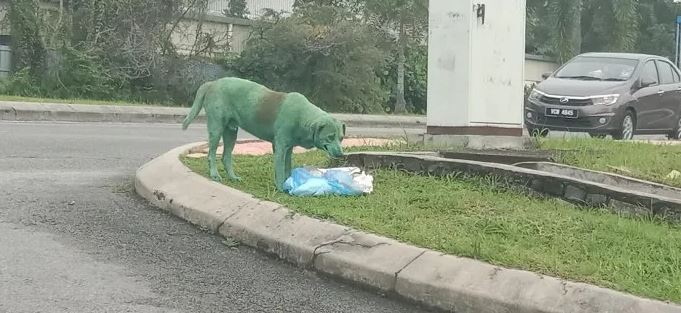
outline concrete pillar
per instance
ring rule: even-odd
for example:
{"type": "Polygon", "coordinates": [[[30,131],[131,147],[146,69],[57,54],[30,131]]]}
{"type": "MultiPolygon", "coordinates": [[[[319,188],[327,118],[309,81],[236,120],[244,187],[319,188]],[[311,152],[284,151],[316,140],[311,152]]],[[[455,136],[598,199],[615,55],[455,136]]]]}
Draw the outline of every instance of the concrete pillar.
{"type": "Polygon", "coordinates": [[[427,135],[502,136],[522,136],[523,120],[526,0],[430,0],[429,35],[429,53],[427,135]]]}

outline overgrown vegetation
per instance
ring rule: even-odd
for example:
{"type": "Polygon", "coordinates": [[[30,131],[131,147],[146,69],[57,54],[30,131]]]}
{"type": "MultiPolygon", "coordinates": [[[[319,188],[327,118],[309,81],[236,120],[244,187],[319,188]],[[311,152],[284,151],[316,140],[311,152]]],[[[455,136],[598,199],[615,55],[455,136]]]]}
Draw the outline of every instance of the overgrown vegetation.
{"type": "MultiPolygon", "coordinates": [[[[609,212],[588,208],[582,208],[553,199],[538,198],[502,184],[492,178],[466,179],[453,177],[441,178],[413,175],[397,171],[381,170],[375,172],[375,192],[368,196],[349,198],[330,197],[312,198],[298,198],[275,192],[272,181],[272,156],[236,156],[235,168],[245,181],[238,183],[224,182],[231,186],[253,194],[258,198],[280,203],[298,212],[387,236],[409,243],[455,255],[480,259],[497,265],[528,270],[572,280],[590,283],[648,297],[681,302],[681,230],[679,226],[651,220],[620,217],[609,212]]],[[[297,165],[329,166],[327,159],[322,153],[312,152],[293,157],[297,165]]],[[[184,159],[185,163],[195,171],[203,175],[207,174],[206,159],[184,159]]],[[[374,150],[387,148],[363,147],[374,150]]]]}
{"type": "Polygon", "coordinates": [[[681,6],[671,0],[527,0],[527,52],[557,57],[559,61],[565,61],[581,52],[607,51],[622,52],[637,52],[655,54],[671,58],[674,56],[674,21],[681,11],[681,6]]]}
{"type": "MultiPolygon", "coordinates": [[[[243,53],[239,55],[230,52],[226,34],[212,33],[202,28],[207,6],[207,0],[155,0],[151,2],[139,0],[64,0],[54,7],[36,0],[13,0],[8,3],[7,21],[11,24],[14,59],[14,74],[0,85],[0,93],[5,95],[63,99],[74,98],[155,103],[181,105],[189,104],[198,86],[208,80],[230,75],[252,79],[275,89],[302,92],[323,108],[332,111],[371,113],[388,111],[403,112],[423,112],[425,108],[425,85],[427,62],[425,43],[427,11],[424,1],[404,1],[398,8],[382,0],[312,1],[297,1],[293,13],[289,15],[271,11],[256,21],[243,53]],[[192,36],[193,47],[178,47],[176,37],[182,34],[192,36]],[[189,20],[198,21],[198,27],[189,26],[189,20]]],[[[244,0],[231,0],[225,15],[242,19],[249,13],[244,0]]]]}
{"type": "Polygon", "coordinates": [[[201,20],[195,35],[194,46],[187,55],[181,55],[171,39],[183,25],[182,20],[192,14],[199,14],[206,7],[206,0],[124,0],[61,0],[57,6],[37,0],[12,0],[7,3],[6,19],[11,29],[14,74],[0,86],[0,91],[6,95],[60,98],[78,98],[183,104],[189,101],[194,90],[205,80],[222,76],[222,71],[217,65],[212,72],[205,52],[209,43],[205,38],[211,34],[201,31],[201,20]]]}
{"type": "Polygon", "coordinates": [[[285,18],[270,17],[259,22],[255,27],[259,34],[250,38],[245,49],[235,65],[239,76],[260,82],[279,90],[295,90],[308,96],[315,103],[323,109],[347,112],[359,112],[364,113],[381,111],[387,95],[376,73],[387,65],[383,50],[375,42],[378,34],[368,27],[360,24],[348,17],[349,11],[337,7],[307,5],[298,9],[291,17],[285,18]]]}
{"type": "MultiPolygon", "coordinates": [[[[208,0],[65,0],[48,2],[57,5],[39,5],[42,0],[8,0],[5,21],[12,31],[14,72],[10,79],[0,83],[0,94],[52,98],[77,98],[184,105],[189,104],[198,86],[205,81],[228,75],[234,75],[252,79],[276,89],[303,92],[328,111],[368,113],[384,112],[401,113],[424,113],[426,109],[428,4],[426,0],[296,0],[292,14],[272,11],[257,19],[242,55],[231,53],[227,31],[217,32],[203,26],[208,0]],[[178,36],[190,46],[177,46],[178,36]],[[198,27],[191,26],[189,20],[198,22],[198,27]]],[[[669,0],[527,0],[527,52],[555,57],[562,62],[581,52],[595,51],[642,52],[672,57],[674,49],[674,20],[681,12],[681,6],[669,0]]],[[[229,4],[223,15],[240,18],[249,17],[246,0],[224,0],[229,4]]]]}

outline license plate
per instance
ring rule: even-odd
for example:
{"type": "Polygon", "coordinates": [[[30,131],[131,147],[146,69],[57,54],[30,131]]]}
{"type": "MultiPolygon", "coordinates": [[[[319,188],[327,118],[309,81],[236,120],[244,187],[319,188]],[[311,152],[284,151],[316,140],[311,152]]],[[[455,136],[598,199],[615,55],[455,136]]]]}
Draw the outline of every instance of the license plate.
{"type": "Polygon", "coordinates": [[[548,108],[546,112],[547,117],[548,116],[561,117],[568,118],[577,118],[578,116],[577,110],[571,109],[570,109],[549,108],[548,108]]]}

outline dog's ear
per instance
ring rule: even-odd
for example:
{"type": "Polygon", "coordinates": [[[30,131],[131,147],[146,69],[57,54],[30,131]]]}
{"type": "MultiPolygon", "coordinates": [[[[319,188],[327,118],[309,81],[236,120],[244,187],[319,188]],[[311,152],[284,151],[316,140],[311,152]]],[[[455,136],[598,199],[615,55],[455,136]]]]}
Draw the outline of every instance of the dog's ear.
{"type": "Polygon", "coordinates": [[[322,130],[324,127],[324,123],[322,122],[316,122],[312,124],[313,140],[314,143],[318,143],[319,135],[320,135],[322,130]]]}

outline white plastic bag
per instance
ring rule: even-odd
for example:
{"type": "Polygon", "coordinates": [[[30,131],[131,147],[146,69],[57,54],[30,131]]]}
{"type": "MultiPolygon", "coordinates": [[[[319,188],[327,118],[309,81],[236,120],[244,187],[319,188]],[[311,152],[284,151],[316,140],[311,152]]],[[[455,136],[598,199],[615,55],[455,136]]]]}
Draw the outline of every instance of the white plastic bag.
{"type": "Polygon", "coordinates": [[[373,192],[373,177],[365,173],[358,168],[353,167],[322,169],[309,167],[297,168],[293,170],[291,175],[285,183],[285,191],[294,196],[323,196],[328,195],[351,196],[357,196],[367,194],[373,192]]]}

